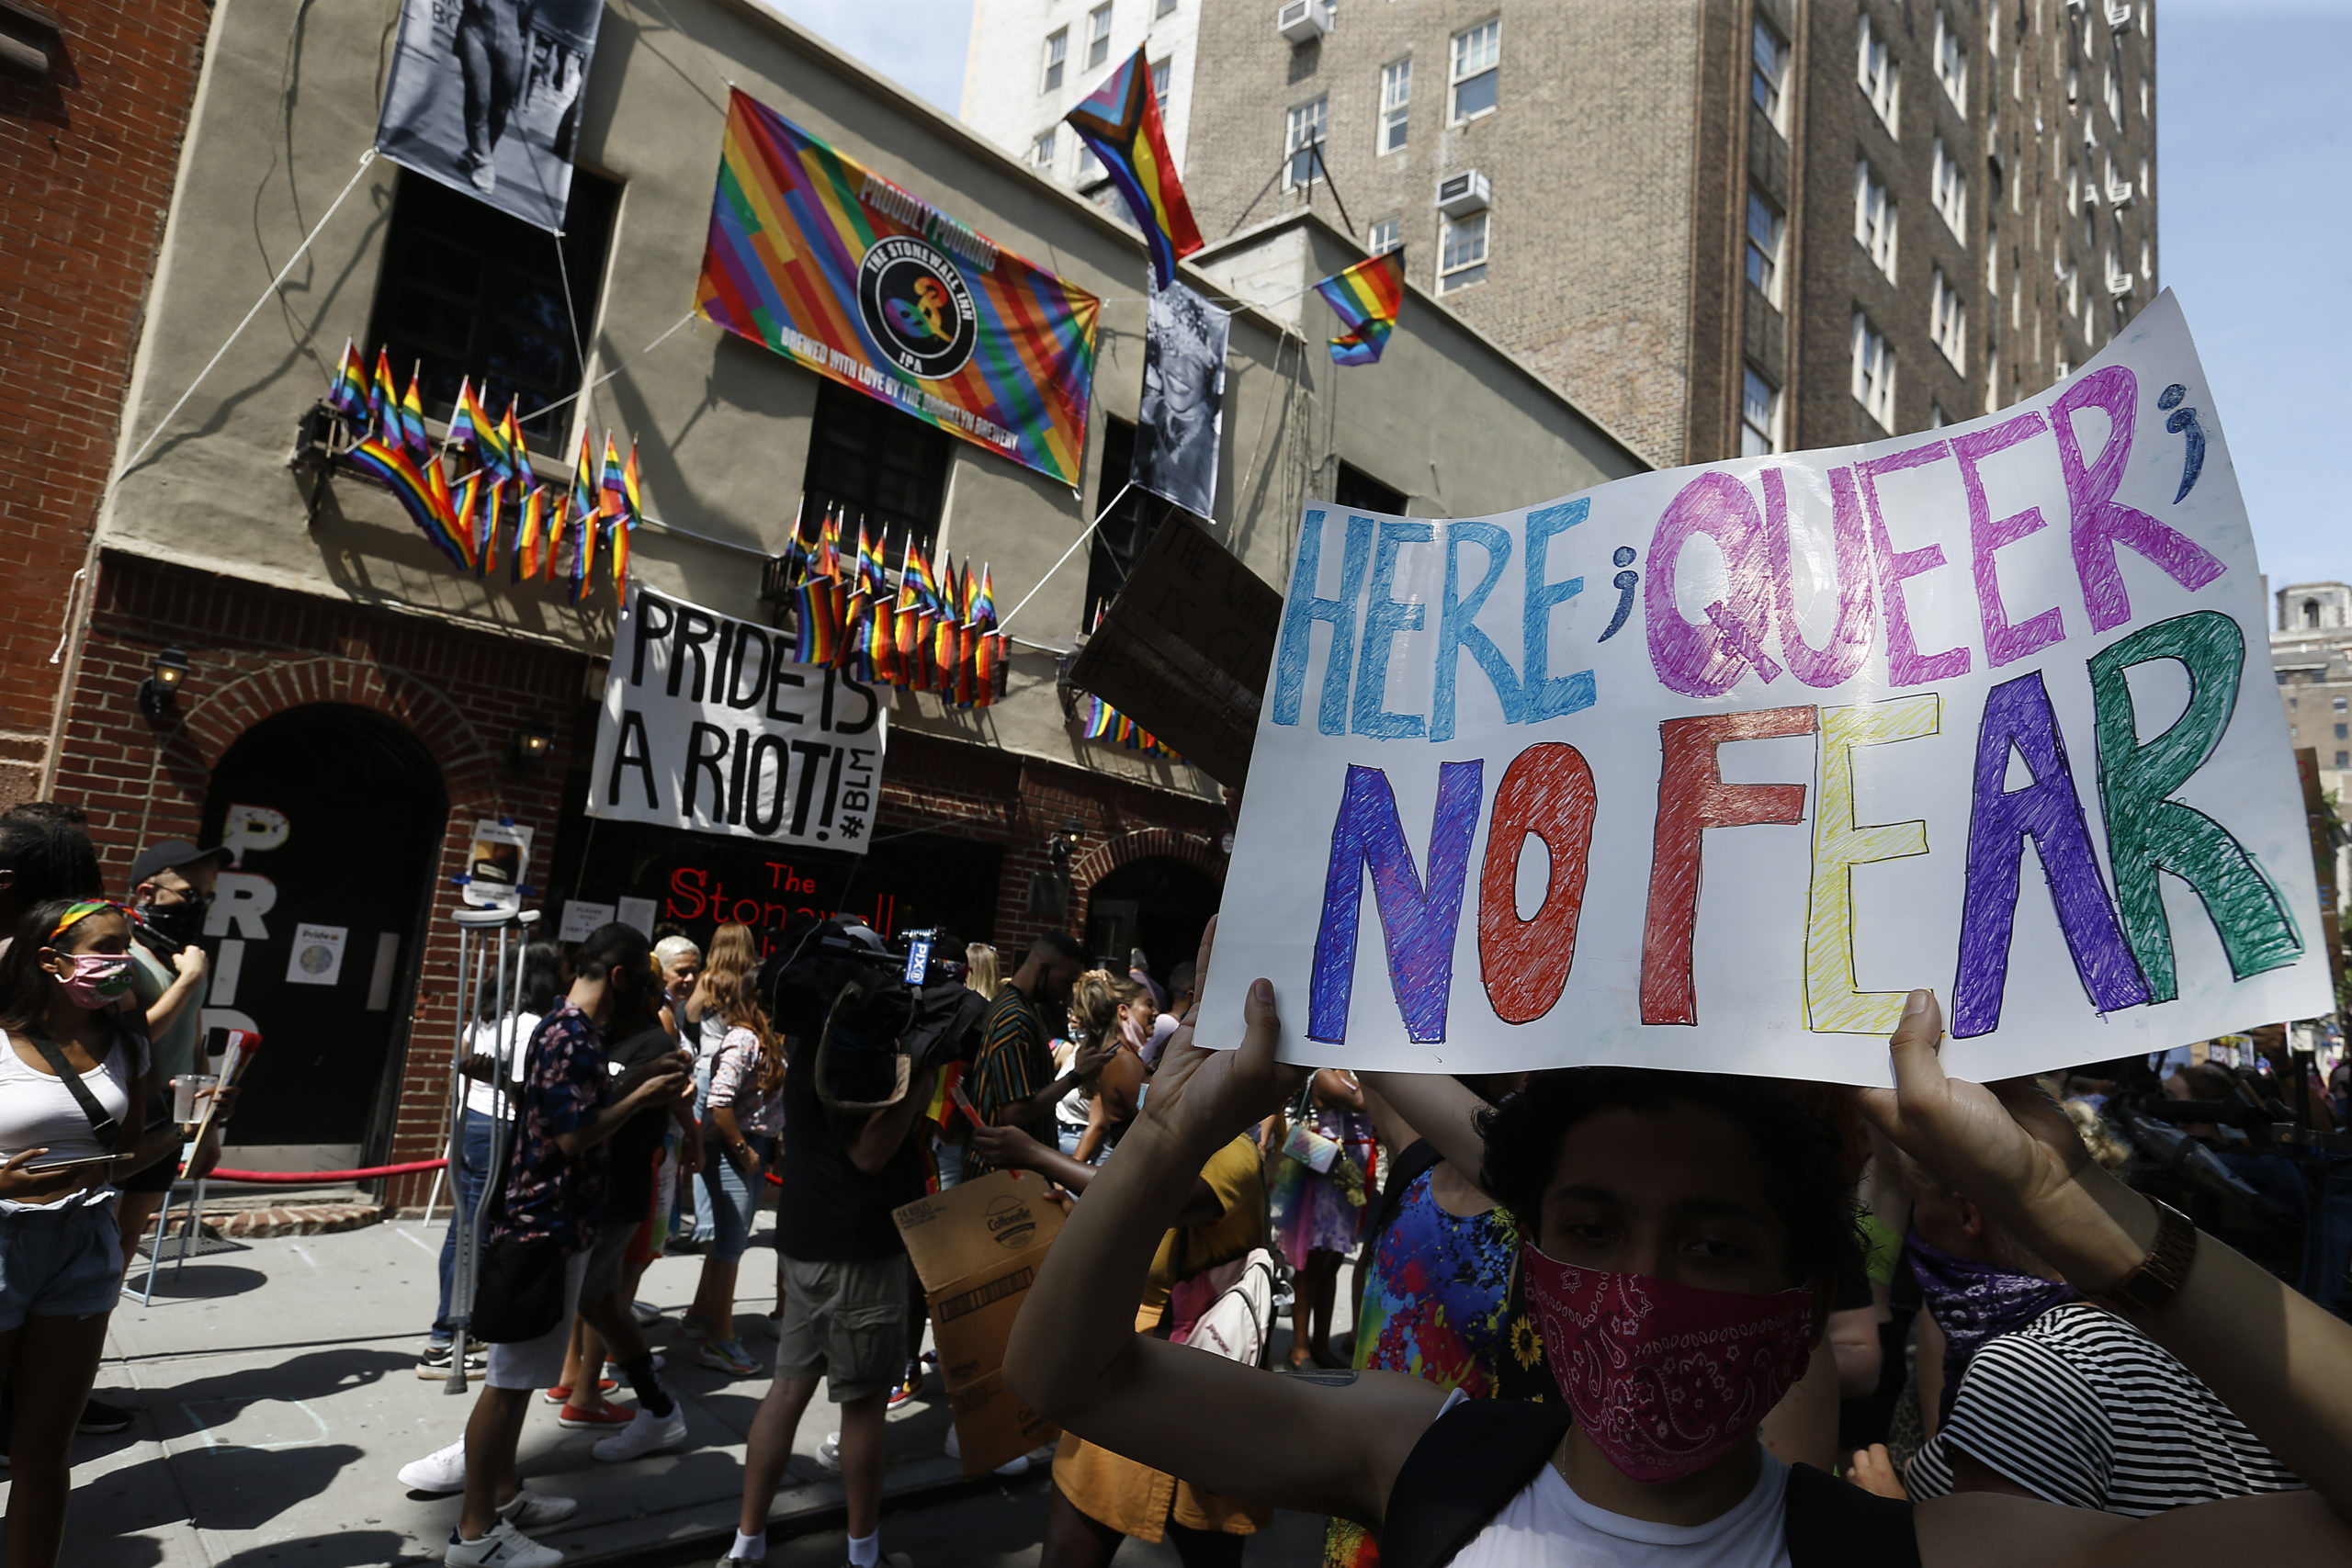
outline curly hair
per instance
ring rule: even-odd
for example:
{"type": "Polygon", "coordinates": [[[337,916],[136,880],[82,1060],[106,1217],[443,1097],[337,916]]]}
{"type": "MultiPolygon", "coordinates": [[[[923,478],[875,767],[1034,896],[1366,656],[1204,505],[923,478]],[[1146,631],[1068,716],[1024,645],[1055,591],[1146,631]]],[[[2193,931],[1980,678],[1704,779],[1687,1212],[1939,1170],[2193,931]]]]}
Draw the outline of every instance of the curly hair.
{"type": "Polygon", "coordinates": [[[1580,1121],[1619,1108],[1651,1115],[1686,1105],[1715,1112],[1740,1130],[1765,1175],[1765,1200],[1785,1232],[1792,1284],[1835,1280],[1859,1258],[1860,1250],[1844,1139],[1831,1121],[1771,1080],[1743,1077],[1591,1066],[1538,1074],[1527,1086],[1476,1117],[1485,1149],[1480,1185],[1524,1224],[1524,1235],[1539,1235],[1543,1199],[1555,1176],[1563,1142],[1580,1121]]]}

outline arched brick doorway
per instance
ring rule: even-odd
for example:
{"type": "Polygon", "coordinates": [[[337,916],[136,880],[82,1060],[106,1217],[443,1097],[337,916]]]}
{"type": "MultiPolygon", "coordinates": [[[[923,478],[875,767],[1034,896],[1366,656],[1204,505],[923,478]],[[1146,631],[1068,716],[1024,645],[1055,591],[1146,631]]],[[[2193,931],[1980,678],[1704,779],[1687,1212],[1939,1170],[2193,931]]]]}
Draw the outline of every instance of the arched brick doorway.
{"type": "Polygon", "coordinates": [[[1164,984],[1176,964],[1193,959],[1204,928],[1218,908],[1221,885],[1198,864],[1169,854],[1133,859],[1096,881],[1089,895],[1086,942],[1088,952],[1116,973],[1125,973],[1129,949],[1140,948],[1148,954],[1151,974],[1164,984]]]}

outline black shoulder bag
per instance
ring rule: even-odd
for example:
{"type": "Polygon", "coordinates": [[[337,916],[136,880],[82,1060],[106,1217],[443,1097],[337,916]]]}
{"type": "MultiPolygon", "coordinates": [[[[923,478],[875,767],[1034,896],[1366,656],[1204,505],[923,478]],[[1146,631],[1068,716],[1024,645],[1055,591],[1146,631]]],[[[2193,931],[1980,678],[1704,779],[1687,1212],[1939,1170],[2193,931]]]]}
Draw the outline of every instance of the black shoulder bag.
{"type": "MultiPolygon", "coordinates": [[[[1383,1568],[1445,1568],[1512,1499],[1536,1479],[1573,1422],[1566,1405],[1493,1398],[1461,1402],[1431,1426],[1409,1454],[1392,1485],[1379,1538],[1383,1568]]],[[[1801,1462],[1791,1466],[1783,1505],[1783,1531],[1792,1568],[1920,1568],[1910,1503],[1882,1497],[1801,1462]]]]}
{"type": "MultiPolygon", "coordinates": [[[[46,1036],[28,1031],[27,1035],[55,1075],[62,1080],[91,1124],[92,1131],[100,1147],[111,1154],[121,1129],[118,1120],[106,1112],[79,1074],[72,1066],[59,1043],[46,1036]]],[[[118,1031],[107,1054],[122,1044],[124,1032],[118,1031]]]]}
{"type": "MultiPolygon", "coordinates": [[[[558,1326],[564,1314],[568,1258],[553,1235],[526,1240],[506,1237],[481,1245],[474,1293],[468,1326],[469,1337],[491,1344],[536,1341],[558,1326]]],[[[510,1145],[494,1187],[483,1193],[482,1232],[504,1214],[506,1191],[514,1163],[514,1145],[510,1145]]],[[[538,1041],[536,1033],[526,1050],[524,1083],[531,1084],[538,1041]]],[[[519,1140],[528,1112],[516,1117],[512,1135],[519,1140]]]]}

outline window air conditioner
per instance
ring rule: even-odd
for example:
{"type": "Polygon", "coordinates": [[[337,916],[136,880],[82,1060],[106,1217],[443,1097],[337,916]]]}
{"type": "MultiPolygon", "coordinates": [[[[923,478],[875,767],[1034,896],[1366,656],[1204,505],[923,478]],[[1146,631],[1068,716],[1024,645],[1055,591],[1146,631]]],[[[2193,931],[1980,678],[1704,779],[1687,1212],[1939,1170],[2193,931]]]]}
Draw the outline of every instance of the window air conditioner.
{"type": "Polygon", "coordinates": [[[2080,17],[2086,13],[2087,0],[2065,0],[2065,6],[2070,16],[2080,17]]]}
{"type": "Polygon", "coordinates": [[[1490,203],[1490,186],[1487,176],[1476,169],[1442,177],[1437,184],[1435,199],[1438,209],[1450,218],[1458,218],[1487,209],[1490,203]]]}
{"type": "Polygon", "coordinates": [[[2135,292],[2136,285],[2133,276],[2127,271],[2119,273],[2111,271],[2107,274],[2106,282],[2108,292],[2111,297],[2120,298],[2129,297],[2135,292]]]}
{"type": "Polygon", "coordinates": [[[2132,182],[2125,180],[2110,182],[2106,186],[2106,197],[2110,207],[2119,210],[2132,205],[2135,198],[2135,190],[2132,182]]]}
{"type": "Polygon", "coordinates": [[[2129,31],[2134,23],[2132,6],[2128,3],[2118,4],[2118,0],[2107,0],[2104,7],[2106,22],[2111,32],[2119,34],[2129,31]]]}
{"type": "Polygon", "coordinates": [[[1295,47],[1318,40],[1332,29],[1334,17],[1329,0],[1289,0],[1278,7],[1277,28],[1281,36],[1295,47]]]}

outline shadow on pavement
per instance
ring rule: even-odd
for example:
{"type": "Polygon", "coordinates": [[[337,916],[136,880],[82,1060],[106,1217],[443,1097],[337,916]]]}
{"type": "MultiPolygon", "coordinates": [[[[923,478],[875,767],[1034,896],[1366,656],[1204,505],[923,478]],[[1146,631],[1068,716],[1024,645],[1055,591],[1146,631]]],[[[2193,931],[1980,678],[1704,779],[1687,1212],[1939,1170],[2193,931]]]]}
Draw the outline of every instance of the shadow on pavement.
{"type": "MultiPolygon", "coordinates": [[[[246,1293],[266,1284],[268,1277],[260,1270],[237,1265],[192,1260],[175,1274],[168,1259],[155,1280],[153,1301],[157,1306],[176,1300],[217,1299],[246,1293]]],[[[144,1304],[127,1289],[118,1310],[145,1310],[144,1304]]],[[[142,1265],[130,1274],[131,1286],[143,1291],[146,1273],[142,1265]]]]}
{"type": "Polygon", "coordinates": [[[362,1529],[284,1540],[254,1547],[220,1560],[213,1568],[262,1568],[268,1564],[303,1568],[382,1568],[386,1565],[438,1563],[440,1553],[417,1554],[404,1537],[396,1532],[362,1529]]]}

